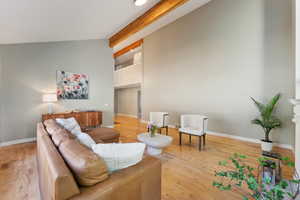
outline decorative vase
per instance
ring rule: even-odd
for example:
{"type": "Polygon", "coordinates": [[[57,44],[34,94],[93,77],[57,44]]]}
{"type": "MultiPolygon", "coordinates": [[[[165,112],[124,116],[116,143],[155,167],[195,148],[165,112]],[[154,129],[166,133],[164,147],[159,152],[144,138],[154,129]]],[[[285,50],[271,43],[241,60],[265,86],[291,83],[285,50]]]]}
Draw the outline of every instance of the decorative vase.
{"type": "Polygon", "coordinates": [[[150,137],[155,137],[155,133],[157,129],[157,126],[156,126],[152,124],[148,124],[147,128],[149,133],[150,137]]]}
{"type": "Polygon", "coordinates": [[[271,142],[267,142],[263,140],[261,140],[261,145],[262,151],[264,151],[271,152],[273,147],[273,143],[271,142]]]}
{"type": "Polygon", "coordinates": [[[151,130],[150,133],[150,137],[155,137],[155,130],[151,130]]]}

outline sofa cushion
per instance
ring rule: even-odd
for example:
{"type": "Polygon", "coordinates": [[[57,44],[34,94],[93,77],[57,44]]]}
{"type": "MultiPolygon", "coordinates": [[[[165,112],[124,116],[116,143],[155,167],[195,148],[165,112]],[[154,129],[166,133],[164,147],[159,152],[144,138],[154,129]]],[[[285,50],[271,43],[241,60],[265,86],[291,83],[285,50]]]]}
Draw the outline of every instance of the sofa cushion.
{"type": "Polygon", "coordinates": [[[50,120],[46,120],[45,119],[44,124],[48,133],[51,135],[59,130],[65,129],[57,123],[56,122],[54,119],[48,119],[50,120]]]}
{"type": "Polygon", "coordinates": [[[75,140],[68,140],[59,145],[59,150],[62,156],[74,174],[78,183],[82,186],[91,186],[103,181],[108,178],[108,170],[106,165],[102,158],[98,156],[86,147],[82,145],[79,141],[75,140]]]}
{"type": "Polygon", "coordinates": [[[52,140],[54,144],[58,147],[65,141],[72,139],[75,139],[75,136],[74,136],[66,130],[65,129],[62,129],[58,130],[56,132],[52,133],[52,140]]]}
{"type": "Polygon", "coordinates": [[[119,132],[114,129],[110,128],[95,128],[88,132],[88,133],[93,139],[97,144],[102,142],[107,143],[111,143],[120,141],[119,140],[119,136],[120,136],[119,132]]]}

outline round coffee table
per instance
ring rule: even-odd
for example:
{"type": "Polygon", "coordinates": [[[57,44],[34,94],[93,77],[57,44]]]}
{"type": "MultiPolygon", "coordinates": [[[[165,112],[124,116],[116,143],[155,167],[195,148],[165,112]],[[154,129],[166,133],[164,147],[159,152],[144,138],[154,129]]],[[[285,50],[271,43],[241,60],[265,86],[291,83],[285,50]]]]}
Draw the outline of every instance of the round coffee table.
{"type": "Polygon", "coordinates": [[[155,134],[154,138],[153,136],[152,138],[149,133],[142,133],[137,136],[137,138],[138,140],[146,144],[147,146],[147,150],[148,154],[153,155],[158,155],[162,153],[162,149],[170,145],[173,139],[172,137],[159,134],[155,134]]]}

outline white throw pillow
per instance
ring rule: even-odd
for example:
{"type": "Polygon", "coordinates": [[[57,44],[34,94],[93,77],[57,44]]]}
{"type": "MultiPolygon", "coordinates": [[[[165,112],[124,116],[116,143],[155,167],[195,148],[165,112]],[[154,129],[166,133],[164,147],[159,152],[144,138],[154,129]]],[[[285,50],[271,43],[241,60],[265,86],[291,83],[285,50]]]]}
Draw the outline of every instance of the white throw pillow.
{"type": "Polygon", "coordinates": [[[97,144],[92,146],[93,151],[103,159],[106,163],[110,172],[111,172],[129,167],[134,165],[138,163],[142,160],[144,151],[145,149],[145,144],[143,143],[126,143],[122,144],[118,143],[113,143],[111,144],[97,144]]]}
{"type": "Polygon", "coordinates": [[[91,149],[92,149],[92,146],[96,144],[95,142],[88,134],[84,133],[81,133],[77,135],[77,139],[78,139],[80,143],[86,146],[91,149]]]}
{"type": "Polygon", "coordinates": [[[57,117],[56,122],[59,124],[69,131],[74,135],[76,136],[81,133],[81,129],[78,123],[75,118],[71,117],[73,118],[68,118],[66,119],[62,118],[58,118],[57,117]]]}
{"type": "Polygon", "coordinates": [[[92,146],[96,144],[95,142],[88,134],[81,132],[81,129],[75,118],[71,117],[73,118],[66,118],[68,119],[61,118],[57,118],[56,121],[59,124],[72,133],[77,139],[80,143],[86,146],[91,149],[92,149],[92,146]]]}

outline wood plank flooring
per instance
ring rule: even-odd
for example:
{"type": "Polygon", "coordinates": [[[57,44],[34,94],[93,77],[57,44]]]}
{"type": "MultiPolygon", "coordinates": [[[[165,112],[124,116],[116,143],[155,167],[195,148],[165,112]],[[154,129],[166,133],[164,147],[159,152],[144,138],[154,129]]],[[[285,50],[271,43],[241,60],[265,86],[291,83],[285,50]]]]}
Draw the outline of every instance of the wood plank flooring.
{"type": "Polygon", "coordinates": [[[32,200],[39,199],[39,194],[38,179],[36,157],[36,143],[28,143],[24,144],[20,144],[0,148],[0,199],[7,200],[32,200]]]}
{"type": "MultiPolygon", "coordinates": [[[[227,138],[212,136],[207,136],[207,144],[204,150],[200,152],[198,150],[198,142],[197,138],[192,138],[192,143],[190,146],[188,136],[183,137],[183,146],[178,146],[178,132],[172,128],[168,134],[174,138],[172,145],[167,148],[163,154],[159,157],[162,161],[163,165],[162,176],[162,200],[240,200],[240,191],[224,192],[220,192],[212,187],[212,181],[215,180],[214,171],[219,169],[217,162],[225,159],[235,152],[242,153],[248,156],[250,164],[256,167],[256,160],[259,156],[260,152],[260,148],[258,144],[249,143],[227,138]]],[[[0,148],[0,199],[11,200],[16,200],[39,199],[38,179],[36,161],[36,143],[27,143],[0,148]]],[[[125,117],[117,117],[115,127],[121,134],[121,142],[135,142],[137,134],[146,131],[146,125],[140,123],[137,119],[125,117]]],[[[275,150],[287,156],[293,156],[289,150],[277,148],[275,150]]],[[[291,176],[291,170],[284,168],[284,176],[291,176]]]]}

